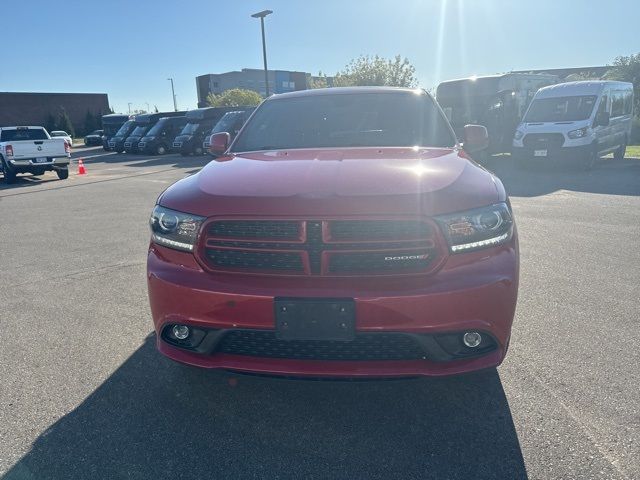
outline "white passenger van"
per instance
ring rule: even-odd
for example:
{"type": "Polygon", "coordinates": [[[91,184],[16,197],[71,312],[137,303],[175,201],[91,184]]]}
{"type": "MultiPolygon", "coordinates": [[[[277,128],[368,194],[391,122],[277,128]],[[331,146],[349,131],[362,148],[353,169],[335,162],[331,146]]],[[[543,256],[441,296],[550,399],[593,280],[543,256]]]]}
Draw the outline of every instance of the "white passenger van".
{"type": "Polygon", "coordinates": [[[540,163],[547,159],[558,163],[571,161],[587,168],[592,167],[598,157],[613,152],[616,159],[623,159],[631,131],[633,108],[633,88],[631,83],[612,81],[580,81],[553,85],[542,88],[535,95],[515,133],[512,145],[512,156],[518,165],[540,163]]]}

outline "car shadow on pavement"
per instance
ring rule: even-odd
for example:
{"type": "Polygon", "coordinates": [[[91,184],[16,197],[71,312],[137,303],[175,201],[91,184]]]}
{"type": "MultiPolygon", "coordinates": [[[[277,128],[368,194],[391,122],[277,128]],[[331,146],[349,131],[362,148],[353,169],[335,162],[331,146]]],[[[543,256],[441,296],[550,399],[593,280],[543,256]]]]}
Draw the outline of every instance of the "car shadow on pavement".
{"type": "Polygon", "coordinates": [[[47,172],[43,175],[36,176],[29,174],[22,174],[17,176],[14,183],[8,184],[4,181],[4,177],[0,174],[0,191],[18,188],[32,187],[52,182],[63,182],[65,181],[60,181],[54,172],[47,172]]]}
{"type": "Polygon", "coordinates": [[[112,164],[116,163],[128,167],[141,168],[163,166],[168,166],[182,168],[187,167],[202,167],[211,161],[212,157],[207,155],[195,156],[183,156],[176,154],[168,154],[160,156],[154,155],[150,155],[118,154],[96,158],[96,162],[112,164]]]}
{"type": "Polygon", "coordinates": [[[494,156],[482,164],[495,173],[502,181],[509,195],[515,197],[529,197],[545,195],[560,190],[613,195],[621,195],[640,196],[640,160],[630,158],[619,161],[611,159],[600,159],[591,170],[585,171],[575,168],[547,166],[531,167],[525,170],[516,168],[512,163],[508,155],[494,156]]]}
{"type": "Polygon", "coordinates": [[[139,479],[178,478],[282,478],[408,479],[445,478],[449,479],[528,478],[506,396],[496,371],[443,379],[352,382],[291,380],[218,373],[177,365],[155,351],[155,337],[150,335],[142,346],[77,408],[62,418],[39,436],[28,453],[4,476],[4,480],[115,478],[139,479]]]}

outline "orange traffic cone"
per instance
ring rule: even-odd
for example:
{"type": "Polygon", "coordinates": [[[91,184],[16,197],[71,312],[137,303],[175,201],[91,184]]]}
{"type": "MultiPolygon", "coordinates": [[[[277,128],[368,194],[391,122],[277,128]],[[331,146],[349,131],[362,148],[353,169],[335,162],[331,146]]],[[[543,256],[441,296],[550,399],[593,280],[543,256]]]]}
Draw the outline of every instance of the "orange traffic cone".
{"type": "Polygon", "coordinates": [[[83,175],[86,174],[86,170],[83,161],[83,159],[79,159],[78,162],[78,170],[77,174],[79,175],[83,175]]]}

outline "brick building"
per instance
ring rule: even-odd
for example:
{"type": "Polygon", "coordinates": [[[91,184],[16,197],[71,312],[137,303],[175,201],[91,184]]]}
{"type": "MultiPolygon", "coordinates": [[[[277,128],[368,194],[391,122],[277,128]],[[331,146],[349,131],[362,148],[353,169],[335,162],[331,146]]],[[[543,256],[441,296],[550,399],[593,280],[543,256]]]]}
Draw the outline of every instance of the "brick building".
{"type": "Polygon", "coordinates": [[[49,114],[56,118],[62,110],[66,112],[76,130],[83,131],[87,112],[95,116],[99,116],[109,113],[109,103],[107,94],[101,93],[34,93],[12,92],[0,92],[0,126],[23,125],[45,125],[49,114]]]}

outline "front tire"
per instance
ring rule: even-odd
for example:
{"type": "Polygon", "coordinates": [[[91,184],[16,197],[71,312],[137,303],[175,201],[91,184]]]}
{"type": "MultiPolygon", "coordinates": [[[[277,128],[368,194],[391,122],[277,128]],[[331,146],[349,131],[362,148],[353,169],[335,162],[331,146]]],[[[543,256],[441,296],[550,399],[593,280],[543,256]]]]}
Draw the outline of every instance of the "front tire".
{"type": "Polygon", "coordinates": [[[593,169],[599,157],[598,155],[597,146],[593,145],[589,152],[583,160],[582,158],[581,165],[583,171],[589,171],[593,169]]]}
{"type": "Polygon", "coordinates": [[[68,178],[69,176],[69,172],[68,168],[64,167],[66,168],[60,168],[56,170],[56,173],[58,177],[60,180],[64,180],[68,178]]]}
{"type": "Polygon", "coordinates": [[[624,160],[627,144],[626,139],[625,139],[618,149],[614,152],[613,156],[615,160],[619,161],[624,160]]]}
{"type": "Polygon", "coordinates": [[[167,153],[167,150],[165,146],[161,145],[157,147],[156,152],[157,155],[163,155],[167,153]]]}

